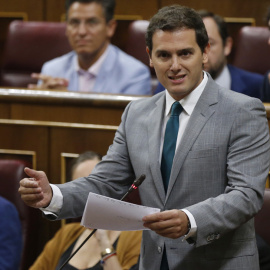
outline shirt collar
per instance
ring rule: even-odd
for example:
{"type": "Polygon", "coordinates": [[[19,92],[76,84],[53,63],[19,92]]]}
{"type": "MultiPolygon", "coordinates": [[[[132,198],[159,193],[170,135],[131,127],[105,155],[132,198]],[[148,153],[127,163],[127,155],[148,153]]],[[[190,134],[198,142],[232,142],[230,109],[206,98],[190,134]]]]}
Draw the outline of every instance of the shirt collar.
{"type": "Polygon", "coordinates": [[[227,64],[223,69],[219,76],[215,79],[215,82],[221,86],[228,89],[231,89],[231,78],[229,70],[227,64]]]}
{"type": "MultiPolygon", "coordinates": [[[[191,115],[203,91],[207,83],[208,79],[207,73],[203,71],[203,79],[201,83],[188,95],[179,101],[183,108],[185,112],[189,115],[191,115]]],[[[172,104],[177,100],[174,100],[166,89],[166,101],[165,116],[169,115],[172,104]]]]}
{"type": "Polygon", "coordinates": [[[108,45],[106,49],[104,52],[94,64],[86,71],[80,68],[79,64],[78,63],[78,57],[76,54],[75,63],[75,68],[78,73],[79,71],[79,74],[89,73],[94,76],[96,77],[98,74],[101,68],[102,64],[103,64],[108,53],[109,47],[108,45]]]}

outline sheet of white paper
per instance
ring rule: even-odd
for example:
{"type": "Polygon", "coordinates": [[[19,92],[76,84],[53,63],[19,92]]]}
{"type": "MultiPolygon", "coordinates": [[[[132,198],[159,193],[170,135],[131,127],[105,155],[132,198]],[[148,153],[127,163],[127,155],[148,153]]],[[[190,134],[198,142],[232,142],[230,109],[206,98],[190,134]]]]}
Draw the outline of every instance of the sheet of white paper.
{"type": "Polygon", "coordinates": [[[84,211],[81,223],[84,226],[88,228],[97,229],[113,230],[122,231],[144,230],[148,229],[143,226],[142,218],[147,215],[153,213],[160,212],[160,209],[143,206],[129,203],[107,197],[90,192],[88,198],[84,211]]]}

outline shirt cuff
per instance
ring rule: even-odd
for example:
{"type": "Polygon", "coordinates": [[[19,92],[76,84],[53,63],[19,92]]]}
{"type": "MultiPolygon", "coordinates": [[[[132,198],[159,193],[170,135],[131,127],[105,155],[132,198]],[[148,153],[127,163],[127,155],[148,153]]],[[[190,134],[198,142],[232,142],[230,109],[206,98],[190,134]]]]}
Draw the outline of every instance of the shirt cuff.
{"type": "Polygon", "coordinates": [[[197,225],[193,215],[187,210],[185,209],[181,209],[181,211],[185,212],[188,217],[188,218],[190,222],[190,229],[186,235],[184,237],[182,241],[184,241],[191,237],[194,237],[196,235],[197,231],[197,225]]]}
{"type": "Polygon", "coordinates": [[[60,190],[56,185],[50,184],[50,185],[52,189],[53,194],[52,199],[48,207],[44,208],[40,208],[41,211],[46,215],[52,215],[57,216],[62,208],[63,204],[63,196],[60,190]]]}

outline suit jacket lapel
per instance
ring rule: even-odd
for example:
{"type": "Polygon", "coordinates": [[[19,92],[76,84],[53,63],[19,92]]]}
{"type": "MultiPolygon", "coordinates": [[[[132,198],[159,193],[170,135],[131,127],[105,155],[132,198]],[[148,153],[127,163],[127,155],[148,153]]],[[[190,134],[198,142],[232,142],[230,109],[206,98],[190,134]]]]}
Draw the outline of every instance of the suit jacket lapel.
{"type": "Polygon", "coordinates": [[[163,202],[165,201],[165,192],[161,173],[160,168],[159,158],[160,154],[160,150],[161,130],[163,121],[165,104],[165,92],[158,100],[155,105],[156,106],[150,113],[148,119],[149,119],[148,128],[148,139],[149,153],[150,159],[149,161],[154,183],[156,187],[158,193],[160,197],[163,202]]]}
{"type": "Polygon", "coordinates": [[[190,118],[180,143],[177,149],[172,167],[171,175],[168,187],[166,199],[168,198],[179,173],[188,153],[190,150],[196,139],[199,135],[202,129],[206,123],[215,111],[212,105],[218,103],[218,87],[216,83],[209,76],[208,81],[202,94],[198,101],[190,118]]]}

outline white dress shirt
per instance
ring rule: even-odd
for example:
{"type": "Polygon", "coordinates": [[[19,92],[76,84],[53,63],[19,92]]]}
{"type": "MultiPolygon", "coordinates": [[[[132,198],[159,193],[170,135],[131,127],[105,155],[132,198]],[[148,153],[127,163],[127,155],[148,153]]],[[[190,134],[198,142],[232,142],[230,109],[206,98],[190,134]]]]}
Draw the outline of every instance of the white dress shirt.
{"type": "Polygon", "coordinates": [[[225,65],[225,66],[220,74],[215,80],[216,83],[223,87],[227,89],[231,89],[231,81],[232,81],[230,73],[227,65],[225,65]]]}
{"type": "MultiPolygon", "coordinates": [[[[183,109],[183,110],[179,116],[179,127],[176,146],[176,152],[179,145],[187,125],[191,115],[204,89],[208,80],[209,79],[204,71],[204,77],[201,83],[187,96],[179,101],[183,109]]],[[[164,118],[161,137],[160,157],[159,160],[161,165],[161,159],[163,147],[166,125],[170,117],[171,108],[172,104],[176,101],[172,98],[166,89],[166,105],[164,114],[164,118]]],[[[195,236],[197,231],[197,227],[196,222],[193,216],[189,211],[185,209],[180,209],[187,214],[190,222],[191,228],[188,234],[182,239],[185,240],[190,237],[195,236]]]]}

